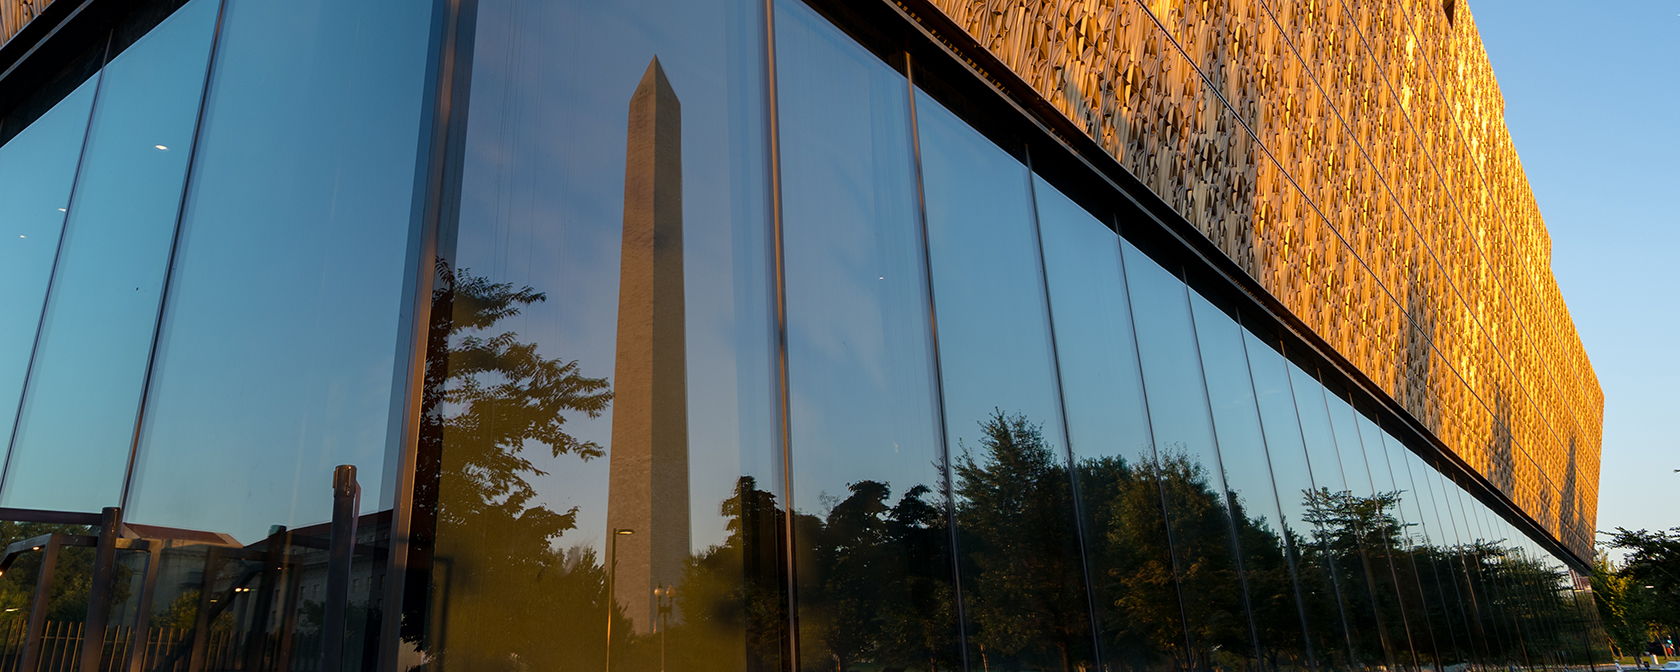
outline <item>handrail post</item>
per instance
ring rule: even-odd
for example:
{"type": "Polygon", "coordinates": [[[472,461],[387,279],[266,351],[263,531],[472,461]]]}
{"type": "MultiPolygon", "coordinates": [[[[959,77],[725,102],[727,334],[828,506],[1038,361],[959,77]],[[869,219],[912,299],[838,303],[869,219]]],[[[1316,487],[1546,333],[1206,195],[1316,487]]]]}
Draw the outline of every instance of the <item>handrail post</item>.
{"type": "Polygon", "coordinates": [[[42,645],[42,641],[50,599],[50,593],[59,553],[62,535],[52,534],[42,549],[44,551],[39,567],[38,578],[20,664],[16,669],[25,672],[32,672],[38,668],[42,645]]]}
{"type": "Polygon", "coordinates": [[[82,642],[79,668],[80,672],[99,672],[102,662],[106,627],[109,620],[116,566],[116,542],[120,535],[122,513],[120,507],[106,507],[102,510],[100,528],[98,533],[89,596],[89,602],[82,642]]]}
{"type": "Polygon", "coordinates": [[[361,491],[356,479],[356,468],[352,465],[338,465],[333,474],[333,509],[328,556],[328,568],[322,630],[321,663],[319,668],[321,672],[341,672],[343,665],[344,645],[351,570],[356,542],[356,531],[361,491]]]}
{"type": "Polygon", "coordinates": [[[192,632],[193,637],[189,660],[188,672],[203,672],[208,662],[209,643],[213,621],[211,612],[215,597],[215,585],[219,576],[222,564],[222,546],[209,546],[206,551],[203,579],[195,622],[192,632]]]}
{"type": "Polygon", "coordinates": [[[136,623],[130,637],[130,643],[125,664],[120,668],[128,672],[142,672],[146,661],[146,651],[149,644],[150,627],[148,623],[151,613],[162,554],[161,542],[153,541],[146,546],[146,562],[137,609],[136,623]]]}
{"type": "Polygon", "coordinates": [[[269,617],[275,591],[285,565],[285,556],[290,536],[285,526],[275,525],[265,543],[259,585],[250,611],[251,631],[246,644],[244,669],[250,672],[257,672],[263,669],[268,647],[269,617]]]}

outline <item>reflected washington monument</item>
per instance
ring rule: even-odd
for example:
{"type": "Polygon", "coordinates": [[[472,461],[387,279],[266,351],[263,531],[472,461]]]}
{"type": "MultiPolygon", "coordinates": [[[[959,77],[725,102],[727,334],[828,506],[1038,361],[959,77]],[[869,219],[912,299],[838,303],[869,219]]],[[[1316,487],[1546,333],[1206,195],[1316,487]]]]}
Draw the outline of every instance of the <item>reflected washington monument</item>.
{"type": "Polygon", "coordinates": [[[657,58],[653,59],[630,100],[627,151],[622,252],[609,483],[608,544],[617,538],[613,597],[632,621],[637,634],[654,631],[656,616],[655,588],[680,583],[690,546],[683,249],[681,137],[680,104],[657,58]],[[617,535],[618,530],[633,530],[633,534],[617,535]]]}

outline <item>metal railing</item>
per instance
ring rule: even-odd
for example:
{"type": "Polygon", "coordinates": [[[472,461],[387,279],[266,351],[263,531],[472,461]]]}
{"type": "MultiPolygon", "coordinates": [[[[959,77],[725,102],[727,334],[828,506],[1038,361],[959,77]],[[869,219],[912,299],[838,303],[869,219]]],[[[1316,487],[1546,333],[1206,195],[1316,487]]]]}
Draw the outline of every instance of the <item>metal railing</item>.
{"type": "MultiPolygon", "coordinates": [[[[108,626],[105,633],[100,672],[187,672],[192,661],[175,653],[191,644],[194,629],[165,626],[146,627],[143,650],[135,659],[131,671],[122,669],[129,663],[129,648],[135,645],[134,626],[108,626]]],[[[21,620],[0,621],[0,672],[78,672],[85,624],[78,621],[49,621],[43,631],[39,661],[33,670],[20,670],[28,624],[21,620]]],[[[211,630],[203,668],[204,672],[243,669],[249,665],[245,633],[232,630],[211,630]]],[[[308,672],[319,668],[317,657],[308,655],[282,658],[279,649],[280,639],[269,638],[257,670],[274,671],[281,664],[285,664],[289,672],[308,672]]],[[[296,646],[311,651],[319,647],[319,634],[309,633],[299,636],[296,646]]]]}

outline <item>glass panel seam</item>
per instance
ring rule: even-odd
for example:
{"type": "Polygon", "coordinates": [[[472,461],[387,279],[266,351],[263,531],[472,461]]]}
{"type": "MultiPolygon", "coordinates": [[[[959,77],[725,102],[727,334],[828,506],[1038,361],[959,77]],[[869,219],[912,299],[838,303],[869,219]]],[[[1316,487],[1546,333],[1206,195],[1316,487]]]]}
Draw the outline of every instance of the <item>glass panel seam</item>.
{"type": "Polygon", "coordinates": [[[47,287],[42,300],[30,356],[19,392],[11,433],[7,440],[7,448],[4,465],[0,469],[0,493],[4,493],[9,479],[12,455],[29,390],[29,383],[35,371],[36,355],[39,351],[42,330],[45,325],[47,311],[53,297],[53,286],[64,249],[69,218],[69,210],[75,206],[76,189],[81,177],[82,167],[87,156],[88,142],[99,102],[99,96],[104,84],[104,66],[108,63],[114,33],[108,32],[106,47],[102,56],[101,69],[93,75],[97,78],[90,105],[68,197],[66,201],[52,266],[49,272],[47,287]]]}
{"type": "MultiPolygon", "coordinates": [[[[1350,664],[1359,660],[1353,640],[1353,634],[1348,620],[1346,600],[1335,567],[1335,563],[1329,549],[1327,540],[1320,544],[1325,555],[1327,564],[1332,569],[1330,582],[1334,595],[1336,608],[1340,618],[1350,664]]],[[[1297,427],[1301,434],[1303,453],[1310,453],[1309,443],[1304,422],[1300,416],[1299,395],[1295,388],[1295,375],[1289,375],[1288,369],[1289,363],[1285,354],[1286,379],[1290,390],[1290,402],[1296,413],[1297,427]]],[[[1317,477],[1313,472],[1312,461],[1309,456],[1305,463],[1309,481],[1315,490],[1319,487],[1317,477]]],[[[1280,340],[1280,353],[1285,344],[1280,340]]]]}
{"type": "Polygon", "coordinates": [[[1059,354],[1055,330],[1054,309],[1050,295],[1037,193],[1030,146],[1024,146],[1023,150],[1026,166],[1025,177],[1030,205],[1030,216],[1041,292],[1045,309],[1045,321],[1051,358],[1051,373],[1055,379],[1054,396],[1056,415],[1062,426],[1064,469],[1069,483],[1075,534],[1087,610],[1087,621],[1092,637],[1092,655],[1095,669],[1106,669],[1104,665],[1094,586],[1091,575],[1085,525],[1086,520],[1073,452],[1071,448],[1072,436],[1067,417],[1059,354]]]}
{"type": "Polygon", "coordinates": [[[903,51],[907,92],[908,127],[912,152],[918,222],[921,236],[922,269],[928,307],[929,337],[937,428],[939,464],[943,477],[943,492],[952,580],[954,614],[957,626],[958,654],[962,670],[969,670],[969,651],[954,497],[954,484],[950,466],[949,440],[937,314],[936,297],[933,291],[933,275],[922,157],[917,108],[917,89],[914,76],[915,68],[911,54],[903,51]]]}
{"type": "Polygon", "coordinates": [[[788,373],[788,338],[783,225],[774,8],[774,0],[763,0],[760,26],[764,52],[766,150],[767,172],[772,313],[774,329],[773,340],[776,439],[779,444],[784,516],[780,553],[784,571],[782,603],[787,615],[784,621],[786,642],[784,668],[797,668],[799,659],[799,639],[795,545],[796,511],[793,492],[790,403],[788,373]]]}
{"type": "MultiPolygon", "coordinates": [[[[1246,377],[1250,384],[1249,390],[1255,399],[1255,414],[1257,425],[1261,429],[1260,444],[1266,454],[1267,478],[1271,484],[1274,505],[1278,510],[1279,522],[1286,535],[1283,539],[1285,559],[1296,601],[1298,615],[1301,621],[1303,635],[1302,640],[1309,669],[1318,669],[1313,643],[1312,632],[1306,613],[1306,603],[1301,589],[1296,559],[1297,551],[1287,535],[1287,527],[1282,516],[1282,497],[1277,488],[1277,481],[1271,457],[1271,449],[1265,431],[1265,413],[1260,410],[1260,395],[1254,380],[1254,368],[1248,345],[1249,338],[1243,337],[1241,341],[1244,363],[1247,372],[1246,377]]],[[[1239,314],[1237,322],[1246,335],[1247,329],[1243,324],[1239,314]]]]}
{"type": "Polygon", "coordinates": [[[212,78],[219,49],[227,0],[219,0],[215,25],[206,62],[187,163],[183,175],[169,252],[161,285],[141,393],[137,403],[135,419],[119,503],[125,510],[128,506],[148,398],[150,394],[157,363],[157,355],[164,327],[164,319],[181,239],[182,222],[185,215],[187,200],[191,188],[212,78]]]}
{"type": "MultiPolygon", "coordinates": [[[[1153,424],[1154,417],[1150,410],[1148,382],[1143,373],[1141,346],[1138,337],[1137,317],[1132,299],[1132,286],[1126,270],[1129,263],[1123,247],[1120,257],[1120,274],[1126,290],[1128,316],[1132,331],[1133,350],[1136,361],[1144,409],[1144,415],[1151,458],[1157,465],[1161,464],[1153,424]]],[[[1178,597],[1181,628],[1184,638],[1186,656],[1195,648],[1191,640],[1181,579],[1176,562],[1168,562],[1174,573],[1174,588],[1178,597]]],[[[1163,533],[1167,545],[1169,558],[1176,558],[1176,545],[1171,523],[1166,519],[1169,506],[1166,492],[1157,475],[1157,489],[1162,513],[1163,533]]],[[[1115,230],[1121,230],[1117,220],[1115,230]]]]}
{"type": "Polygon", "coordinates": [[[468,105],[454,105],[470,88],[470,74],[457,80],[457,72],[470,72],[472,55],[470,31],[477,11],[477,0],[438,0],[434,3],[436,52],[428,60],[431,71],[424,104],[427,122],[421,124],[416,175],[416,190],[412,229],[413,250],[407,260],[414,265],[404,281],[411,284],[400,298],[409,314],[399,325],[398,355],[393,370],[391,428],[388,432],[386,460],[396,464],[389,470],[391,515],[383,601],[385,612],[396,616],[381,619],[375,670],[397,672],[402,620],[414,607],[422,610],[415,621],[424,621],[427,604],[409,605],[406,599],[412,538],[421,427],[433,301],[439,261],[443,259],[440,239],[451,175],[458,181],[463,154],[450,142],[457,136],[463,138],[468,105]]]}
{"type": "Polygon", "coordinates": [[[1241,593],[1240,598],[1254,651],[1258,655],[1261,650],[1257,628],[1253,620],[1253,610],[1245,565],[1239,540],[1237,523],[1230,511],[1230,493],[1225,474],[1217,424],[1213,412],[1213,407],[1199,331],[1197,327],[1195,307],[1190,295],[1191,290],[1186,279],[1184,301],[1190,323],[1191,343],[1196,352],[1195,365],[1198,370],[1210,434],[1215,462],[1214,468],[1218,469],[1218,494],[1221,499],[1220,505],[1226,512],[1227,530],[1232,558],[1236,568],[1241,593]]]}

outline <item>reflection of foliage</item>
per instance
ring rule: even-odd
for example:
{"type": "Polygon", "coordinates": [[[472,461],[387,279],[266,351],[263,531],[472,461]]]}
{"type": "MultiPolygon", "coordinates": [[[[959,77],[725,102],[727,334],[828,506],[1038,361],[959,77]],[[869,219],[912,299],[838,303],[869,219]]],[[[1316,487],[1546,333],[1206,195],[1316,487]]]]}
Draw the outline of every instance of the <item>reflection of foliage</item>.
{"type": "Polygon", "coordinates": [[[1182,655],[1184,639],[1176,580],[1153,466],[1146,464],[1141,473],[1116,457],[1083,460],[1079,469],[1079,481],[1091,532],[1087,537],[1091,547],[1094,589],[1100,609],[1109,616],[1102,621],[1105,649],[1111,657],[1125,655],[1133,668],[1154,664],[1164,657],[1182,655]]]}
{"type": "Polygon", "coordinates": [[[1064,464],[1045,441],[1040,427],[1018,414],[1011,417],[998,410],[981,424],[979,460],[966,448],[954,463],[956,507],[966,612],[973,642],[1001,668],[1057,666],[1070,671],[1088,655],[1076,644],[1089,640],[1088,604],[1083,591],[1069,477],[1064,464]]]}
{"type": "Polygon", "coordinates": [[[824,519],[800,515],[796,532],[802,551],[799,574],[803,666],[810,669],[845,669],[866,661],[893,667],[920,667],[933,670],[954,668],[956,643],[949,559],[943,550],[949,543],[943,503],[926,500],[932,491],[925,485],[913,486],[891,505],[891,487],[886,483],[866,480],[848,485],[849,496],[835,504],[824,519]]]}
{"type": "MultiPolygon", "coordinates": [[[[50,590],[47,617],[49,621],[81,621],[86,619],[91,584],[94,549],[86,547],[62,547],[59,552],[50,590]]],[[[23,553],[0,579],[0,622],[27,619],[33,602],[42,555],[38,552],[23,553]]],[[[48,534],[93,535],[88,527],[80,526],[0,521],[0,549],[14,542],[48,534]]],[[[113,604],[120,604],[129,597],[131,569],[119,564],[113,590],[113,604]]]]}
{"type": "MultiPolygon", "coordinates": [[[[202,594],[200,589],[195,588],[183,591],[172,600],[165,610],[150,617],[150,626],[155,627],[173,628],[180,630],[189,630],[195,627],[199,604],[202,594]]],[[[234,626],[234,615],[232,611],[224,611],[211,624],[212,630],[219,632],[231,631],[234,626]]],[[[319,603],[305,603],[305,608],[313,604],[316,614],[320,611],[319,603]]]]}
{"type": "Polygon", "coordinates": [[[585,461],[606,455],[604,447],[572,437],[565,425],[569,416],[600,417],[613,397],[606,379],[584,376],[578,362],[546,357],[511,331],[496,331],[497,324],[547,297],[532,288],[494,282],[439,264],[422,407],[421,454],[436,480],[417,483],[419,503],[435,497],[434,621],[423,635],[413,623],[405,623],[405,637],[420,644],[430,659],[429,667],[469,670],[602,669],[610,645],[613,671],[658,670],[662,652],[671,667],[698,671],[743,669],[745,650],[783,651],[785,604],[778,577],[781,517],[774,496],[744,477],[720,511],[729,521],[729,539],[689,559],[682,584],[674,589],[676,612],[662,635],[636,634],[620,605],[609,606],[604,559],[589,545],[556,548],[556,541],[577,526],[578,507],[558,512],[534,502],[538,494],[530,479],[546,473],[522,453],[529,447],[546,446],[551,457],[570,455],[585,461]]]}
{"type": "Polygon", "coordinates": [[[600,446],[571,437],[564,428],[568,412],[598,417],[611,401],[606,380],[581,375],[577,362],[546,358],[511,332],[493,333],[494,325],[547,296],[530,288],[490,282],[463,269],[454,272],[440,263],[434,295],[431,345],[422,410],[422,440],[437,461],[436,546],[441,617],[445,643],[428,647],[439,663],[466,669],[509,669],[527,666],[556,667],[561,660],[598,659],[605,651],[583,643],[605,641],[604,574],[592,549],[554,549],[554,541],[576,525],[576,508],[561,513],[531,502],[537,492],[527,479],[546,473],[521,454],[531,444],[546,446],[552,456],[571,454],[587,460],[605,454],[600,446]]]}
{"type": "Polygon", "coordinates": [[[1172,553],[1177,568],[1185,619],[1196,658],[1192,663],[1199,669],[1214,668],[1210,655],[1214,651],[1248,655],[1252,648],[1238,577],[1238,566],[1231,549],[1231,520],[1204,467],[1184,453],[1163,448],[1156,459],[1144,461],[1139,467],[1139,476],[1161,489],[1171,531],[1172,553]]]}
{"type": "Polygon", "coordinates": [[[453,310],[447,337],[450,342],[446,377],[438,387],[442,414],[426,413],[427,418],[437,418],[450,443],[444,466],[452,492],[439,524],[459,524],[470,519],[478,526],[488,522],[479,517],[493,514],[517,523],[525,537],[535,528],[547,533],[540,540],[547,543],[575,525],[575,509],[561,515],[541,506],[526,506],[536,493],[525,478],[545,474],[521,454],[529,443],[547,446],[554,458],[567,453],[588,460],[605,454],[600,445],[575,439],[563,429],[569,412],[598,417],[611,401],[607,380],[582,376],[577,362],[542,357],[534,344],[520,343],[514,333],[485,334],[499,320],[518,315],[522,306],[547,300],[545,295],[528,287],[516,289],[510,283],[492,283],[463,269],[453,274],[442,270],[439,292],[453,310]]]}
{"type": "Polygon", "coordinates": [[[1396,512],[1405,492],[1304,491],[1303,531],[1252,513],[1207,464],[1170,449],[1129,462],[1116,457],[1083,459],[1072,470],[1034,422],[999,411],[982,421],[980,437],[949,464],[950,493],[921,483],[895,489],[885,481],[857,480],[823,515],[799,514],[789,521],[774,495],[743,476],[718,511],[728,522],[727,540],[690,557],[662,632],[637,634],[608,597],[603,560],[591,546],[556,547],[577,522],[578,508],[557,512],[537,503],[531,479],[544,473],[523,451],[545,445],[552,457],[600,458],[606,450],[567,433],[567,417],[598,417],[612,400],[606,380],[585,376],[577,362],[546,357],[497,324],[546,297],[535,290],[440,269],[422,409],[421,454],[437,477],[416,487],[435,498],[434,619],[424,635],[405,630],[437,668],[601,670],[610,645],[614,672],[680,669],[703,672],[781,667],[773,658],[788,650],[785,544],[796,543],[799,663],[802,670],[908,669],[934,671],[960,667],[953,566],[958,569],[974,669],[1073,671],[1091,665],[1090,635],[1098,634],[1109,666],[1119,669],[1305,669],[1309,645],[1324,666],[1381,664],[1396,644],[1432,642],[1443,666],[1478,660],[1501,665],[1588,661],[1592,646],[1574,634],[1593,628],[1561,572],[1492,540],[1450,547],[1413,542],[1396,512]],[[1250,622],[1263,647],[1254,651],[1250,622]]]}

